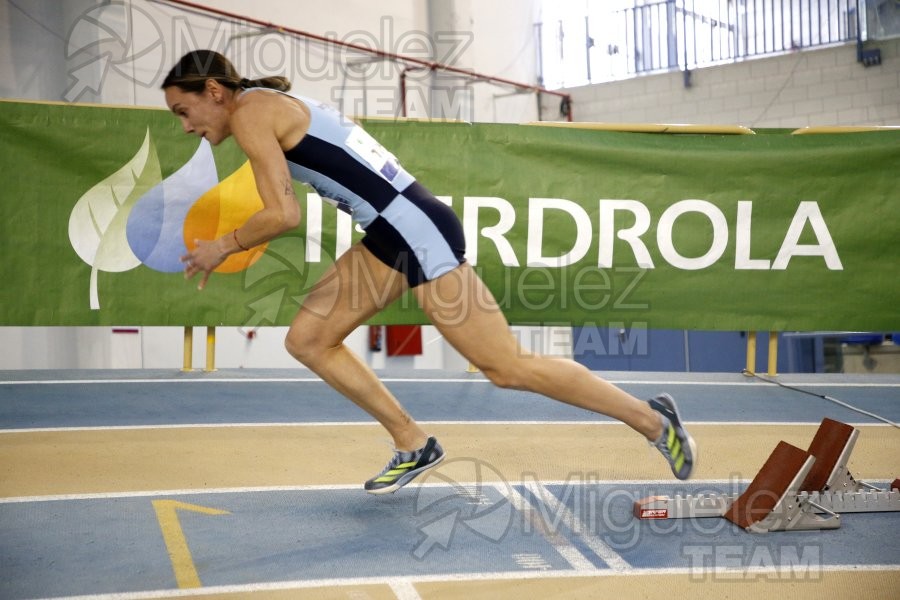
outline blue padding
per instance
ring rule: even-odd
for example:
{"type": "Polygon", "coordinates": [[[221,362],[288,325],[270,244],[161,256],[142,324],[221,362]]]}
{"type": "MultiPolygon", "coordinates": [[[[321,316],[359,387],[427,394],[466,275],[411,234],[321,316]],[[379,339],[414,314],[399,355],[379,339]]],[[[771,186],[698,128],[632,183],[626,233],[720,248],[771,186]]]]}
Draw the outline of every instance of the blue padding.
{"type": "Polygon", "coordinates": [[[878,345],[884,342],[885,336],[882,334],[855,334],[846,336],[841,339],[842,343],[860,345],[878,345]]]}

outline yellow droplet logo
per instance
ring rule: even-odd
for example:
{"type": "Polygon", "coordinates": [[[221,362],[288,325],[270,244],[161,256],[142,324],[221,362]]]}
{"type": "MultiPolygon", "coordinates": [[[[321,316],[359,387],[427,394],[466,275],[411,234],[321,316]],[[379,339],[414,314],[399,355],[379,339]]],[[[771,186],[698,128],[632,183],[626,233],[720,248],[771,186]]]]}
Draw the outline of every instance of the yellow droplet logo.
{"type": "MultiPolygon", "coordinates": [[[[201,196],[189,210],[184,223],[184,240],[187,248],[192,249],[196,246],[195,240],[213,240],[229,234],[242,225],[255,213],[263,208],[263,202],[257,190],[255,179],[248,160],[237,170],[201,196]]],[[[266,243],[255,248],[229,256],[215,271],[221,273],[234,273],[244,270],[258,260],[266,249],[266,243]]]]}

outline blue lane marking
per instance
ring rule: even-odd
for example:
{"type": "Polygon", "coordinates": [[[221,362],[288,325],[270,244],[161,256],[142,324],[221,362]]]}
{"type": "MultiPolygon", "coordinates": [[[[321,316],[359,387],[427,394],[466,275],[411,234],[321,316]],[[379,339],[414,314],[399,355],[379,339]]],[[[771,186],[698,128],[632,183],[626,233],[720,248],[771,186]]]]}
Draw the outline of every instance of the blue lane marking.
{"type": "Polygon", "coordinates": [[[176,587],[175,579],[151,504],[149,499],[110,499],[102,501],[93,500],[5,504],[0,506],[0,598],[13,599],[89,594],[113,591],[133,591],[176,587]]]}
{"type": "MultiPolygon", "coordinates": [[[[682,568],[702,578],[712,569],[783,568],[785,576],[816,578],[818,566],[900,565],[900,539],[891,534],[896,513],[846,514],[838,531],[749,535],[720,519],[637,522],[631,517],[631,501],[647,495],[710,491],[737,492],[734,486],[635,484],[623,485],[578,480],[545,486],[588,528],[580,531],[517,487],[545,522],[541,529],[514,510],[496,488],[487,485],[461,495],[454,487],[410,488],[388,497],[374,498],[358,490],[329,490],[204,493],[172,496],[179,501],[226,510],[232,514],[214,516],[181,511],[179,517],[204,586],[319,579],[524,572],[530,569],[572,572],[574,568],[557,551],[561,543],[582,555],[594,568],[606,568],[587,540],[594,535],[635,568],[682,568]]],[[[157,495],[120,498],[0,503],[0,598],[19,599],[48,596],[175,589],[176,583],[151,502],[157,495]]],[[[166,382],[132,382],[112,384],[0,385],[0,428],[291,422],[371,422],[368,416],[321,382],[166,382]]],[[[676,396],[686,419],[696,421],[814,422],[826,416],[847,422],[867,422],[867,418],[827,402],[768,385],[672,385],[640,381],[621,385],[641,398],[668,389],[676,396]]],[[[534,395],[502,390],[462,375],[456,383],[393,382],[388,385],[421,421],[608,420],[534,395]]],[[[900,390],[894,378],[884,387],[819,386],[810,388],[900,421],[900,390]]]]}
{"type": "MultiPolygon", "coordinates": [[[[321,381],[275,382],[125,382],[113,384],[88,383],[0,385],[0,429],[109,426],[142,426],[182,424],[353,422],[372,423],[372,418],[321,381]]],[[[685,420],[712,422],[818,422],[824,417],[852,423],[880,422],[822,399],[765,384],[727,385],[666,385],[662,383],[628,383],[620,386],[641,399],[667,389],[675,396],[685,420]]],[[[499,389],[488,383],[466,380],[440,383],[416,381],[390,382],[389,387],[419,421],[606,421],[610,419],[533,394],[499,389]]],[[[812,388],[815,392],[835,397],[895,421],[900,421],[900,387],[846,387],[834,386],[812,388]]]]}
{"type": "MultiPolygon", "coordinates": [[[[222,516],[179,511],[179,520],[203,586],[247,585],[285,581],[383,579],[395,577],[462,576],[489,573],[522,573],[532,570],[576,573],[556,548],[562,543],[582,554],[594,568],[607,569],[586,539],[593,535],[635,569],[679,569],[701,580],[724,568],[743,578],[762,576],[797,580],[821,578],[823,568],[900,564],[900,541],[891,527],[895,514],[845,514],[840,530],[814,532],[782,532],[764,535],[747,534],[721,518],[638,521],[630,515],[633,499],[660,493],[734,492],[734,485],[635,484],[631,485],[573,481],[545,486],[579,522],[533,498],[522,485],[514,486],[536,509],[528,520],[491,484],[463,491],[457,486],[422,486],[377,499],[357,490],[321,490],[203,493],[168,497],[183,502],[230,512],[222,516]]],[[[151,502],[166,495],[123,498],[2,503],[0,511],[0,597],[11,600],[39,597],[173,590],[178,588],[151,502]]]]}
{"type": "MultiPolygon", "coordinates": [[[[209,515],[179,510],[179,519],[203,587],[264,582],[500,572],[524,572],[523,556],[533,568],[564,570],[572,568],[541,535],[524,529],[520,516],[497,489],[485,485],[472,494],[459,494],[453,486],[412,488],[386,497],[373,497],[361,491],[298,491],[178,495],[173,500],[229,511],[228,515],[209,515]]],[[[0,503],[0,597],[11,600],[38,597],[173,589],[177,587],[150,497],[0,503]]]]}

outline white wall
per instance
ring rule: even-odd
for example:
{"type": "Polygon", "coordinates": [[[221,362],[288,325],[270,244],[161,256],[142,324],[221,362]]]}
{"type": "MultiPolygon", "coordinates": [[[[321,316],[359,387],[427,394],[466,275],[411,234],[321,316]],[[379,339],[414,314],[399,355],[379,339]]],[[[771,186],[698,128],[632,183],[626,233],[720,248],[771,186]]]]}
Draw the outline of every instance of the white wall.
{"type": "MultiPolygon", "coordinates": [[[[181,10],[170,4],[133,0],[109,3],[98,0],[30,0],[13,4],[0,0],[0,97],[164,107],[160,83],[171,65],[188,50],[207,46],[225,52],[244,76],[286,75],[294,82],[294,89],[358,115],[395,116],[400,114],[399,77],[402,69],[395,64],[379,60],[372,62],[362,54],[181,10]]],[[[306,0],[217,0],[209,6],[342,41],[427,60],[433,60],[532,84],[536,73],[532,28],[535,2],[528,0],[498,0],[481,4],[472,0],[396,0],[374,3],[361,0],[341,0],[340,5],[306,0]],[[431,33],[439,33],[443,44],[433,45],[431,33]]],[[[7,351],[0,356],[0,369],[49,368],[181,368],[183,363],[183,329],[178,327],[138,327],[136,333],[116,333],[112,327],[0,327],[0,342],[7,351]]],[[[409,116],[519,122],[537,118],[537,102],[534,94],[509,94],[509,88],[448,78],[468,100],[462,103],[453,98],[432,98],[428,91],[434,80],[429,73],[409,74],[409,116]]],[[[262,328],[251,342],[239,328],[217,328],[216,365],[221,368],[299,367],[283,348],[284,328],[262,328]]],[[[348,338],[348,345],[375,367],[444,368],[462,370],[468,363],[445,343],[433,327],[424,327],[422,356],[386,358],[385,353],[368,352],[368,329],[362,328],[348,338]]],[[[526,348],[556,350],[558,333],[546,336],[537,328],[516,328],[526,348]]],[[[194,329],[193,367],[205,367],[205,327],[194,329]]]]}
{"type": "MultiPolygon", "coordinates": [[[[880,66],[865,67],[856,61],[856,45],[849,45],[745,61],[735,64],[699,69],[692,72],[691,87],[686,88],[681,72],[644,76],[633,79],[569,89],[573,99],[573,112],[576,121],[724,124],[733,124],[751,127],[801,127],[813,125],[900,125],[900,38],[877,42],[871,46],[881,48],[882,62],[880,66]]],[[[558,101],[547,98],[545,119],[558,120],[558,101]]]]}
{"type": "MultiPolygon", "coordinates": [[[[29,13],[0,0],[0,97],[162,106],[161,78],[175,60],[190,47],[223,44],[246,75],[287,74],[303,93],[345,105],[349,112],[382,115],[399,113],[398,69],[384,63],[349,71],[343,66],[361,57],[315,44],[288,40],[276,33],[243,36],[255,30],[176,10],[170,5],[134,0],[124,5],[88,0],[34,0],[16,3],[29,13]],[[100,14],[110,28],[133,32],[132,44],[126,46],[108,32],[89,25],[100,14]],[[93,61],[90,49],[106,58],[93,61]]],[[[577,121],[722,123],[764,127],[847,124],[900,124],[900,40],[878,42],[883,57],[882,66],[866,68],[856,62],[856,48],[849,46],[806,52],[693,71],[691,88],[684,88],[681,72],[571,89],[577,121]]],[[[432,26],[466,48],[458,56],[458,65],[529,84],[536,73],[533,34],[535,2],[519,0],[440,0],[435,7],[422,0],[392,0],[378,3],[344,0],[339,11],[329,3],[285,0],[218,0],[217,7],[302,30],[424,58],[431,48],[421,44],[432,26]]],[[[182,328],[140,328],[137,334],[112,333],[112,328],[0,328],[0,342],[6,350],[0,357],[0,369],[121,367],[180,368],[182,364],[182,328]]],[[[283,348],[284,328],[264,328],[251,343],[235,328],[218,328],[216,364],[220,367],[296,367],[283,348]]],[[[482,83],[467,85],[472,91],[467,115],[479,121],[525,122],[537,118],[536,101],[532,94],[509,94],[509,89],[482,83]]],[[[375,366],[464,369],[466,362],[429,327],[424,330],[425,353],[420,357],[387,358],[367,351],[365,328],[352,334],[347,344],[375,366]]],[[[524,346],[558,354],[566,346],[560,331],[543,332],[534,328],[515,328],[524,346]]],[[[410,115],[427,116],[432,107],[426,104],[431,77],[411,78],[410,115]]],[[[205,362],[203,328],[195,329],[194,366],[201,369],[205,362]]],[[[557,116],[558,98],[544,97],[544,119],[557,116]]]]}
{"type": "MultiPolygon", "coordinates": [[[[168,69],[189,49],[210,48],[224,52],[244,76],[283,75],[291,78],[297,91],[333,104],[354,115],[399,116],[401,65],[341,47],[284,34],[275,30],[180,9],[177,5],[139,0],[104,2],[97,0],[34,0],[12,4],[4,0],[0,5],[0,96],[9,97],[163,107],[159,86],[168,69]]],[[[484,4],[470,0],[392,0],[376,3],[359,0],[342,0],[338,10],[333,4],[304,0],[223,0],[207,3],[217,9],[344,42],[429,61],[448,62],[455,66],[530,84],[534,83],[536,54],[532,32],[536,2],[532,0],[498,0],[484,4]]],[[[460,88],[451,93],[471,96],[464,112],[457,111],[456,101],[430,103],[429,88],[434,80],[428,71],[407,73],[409,116],[434,116],[484,121],[500,118],[514,122],[534,119],[537,105],[533,93],[506,98],[511,88],[450,77],[446,79],[460,88]]]]}
{"type": "MultiPolygon", "coordinates": [[[[185,362],[184,327],[0,327],[0,342],[6,350],[0,357],[0,370],[117,368],[130,369],[183,369],[185,362]]],[[[284,350],[283,342],[287,327],[260,327],[249,340],[245,329],[233,327],[219,327],[214,330],[215,338],[213,363],[216,369],[241,368],[270,369],[305,369],[284,350]]],[[[385,351],[373,352],[368,349],[368,329],[363,327],[353,332],[344,343],[374,369],[443,369],[460,372],[468,368],[469,362],[446,343],[434,326],[422,326],[423,353],[417,356],[387,357],[385,351]]],[[[571,329],[565,328],[515,327],[514,331],[524,348],[550,355],[569,355],[571,346],[571,329]]],[[[192,352],[187,361],[195,371],[207,369],[207,327],[193,327],[192,352]]]]}

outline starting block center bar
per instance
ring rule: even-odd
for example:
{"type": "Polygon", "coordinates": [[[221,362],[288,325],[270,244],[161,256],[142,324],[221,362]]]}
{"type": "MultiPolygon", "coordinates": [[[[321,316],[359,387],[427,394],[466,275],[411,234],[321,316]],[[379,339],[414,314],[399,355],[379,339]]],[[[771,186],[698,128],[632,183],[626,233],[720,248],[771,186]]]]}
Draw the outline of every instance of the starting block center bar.
{"type": "Polygon", "coordinates": [[[634,502],[633,513],[637,519],[658,519],[723,517],[748,531],[760,533],[793,529],[832,529],[840,526],[840,513],[900,511],[900,479],[895,479],[888,491],[854,480],[847,466],[849,458],[859,434],[858,430],[849,425],[825,418],[821,423],[807,452],[781,441],[743,494],[708,494],[647,497],[634,502]]]}

